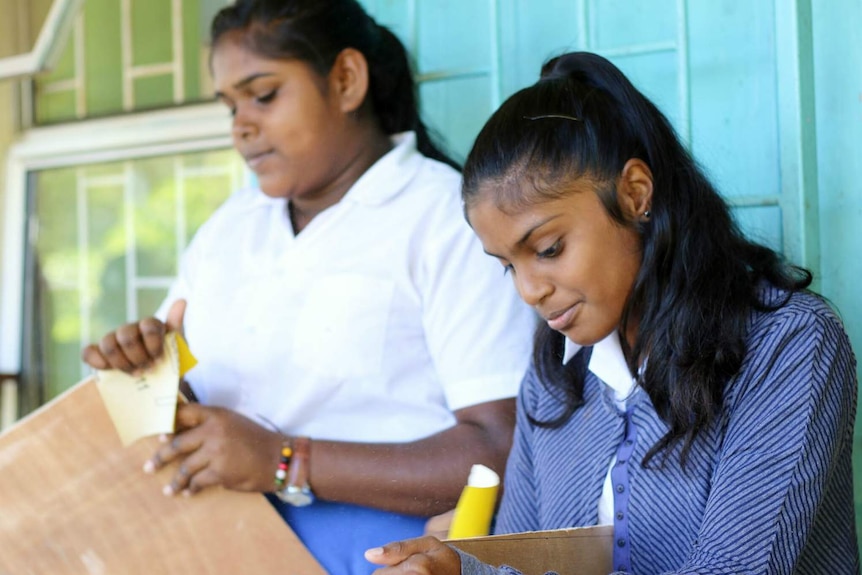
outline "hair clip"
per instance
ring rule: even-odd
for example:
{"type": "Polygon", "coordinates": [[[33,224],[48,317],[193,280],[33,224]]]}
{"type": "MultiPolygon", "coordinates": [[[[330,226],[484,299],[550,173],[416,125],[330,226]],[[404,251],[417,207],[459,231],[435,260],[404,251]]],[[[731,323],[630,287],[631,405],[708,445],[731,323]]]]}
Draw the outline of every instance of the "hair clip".
{"type": "Polygon", "coordinates": [[[530,116],[525,116],[522,118],[528,120],[551,119],[563,119],[573,121],[581,122],[583,120],[574,116],[559,114],[546,114],[548,115],[530,116]]]}

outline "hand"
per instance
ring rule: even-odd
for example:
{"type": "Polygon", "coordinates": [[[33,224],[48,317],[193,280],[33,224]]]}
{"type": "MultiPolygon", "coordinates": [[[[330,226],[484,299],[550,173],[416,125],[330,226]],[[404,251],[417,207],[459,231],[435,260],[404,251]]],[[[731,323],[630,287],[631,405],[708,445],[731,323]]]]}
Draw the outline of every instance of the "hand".
{"type": "Polygon", "coordinates": [[[441,514],[433,516],[425,523],[424,534],[435,537],[439,539],[444,539],[448,538],[448,534],[454,517],[455,510],[453,509],[441,514]]]}
{"type": "Polygon", "coordinates": [[[460,556],[451,548],[434,537],[426,536],[419,538],[391,543],[379,548],[371,549],[365,552],[365,558],[372,563],[385,566],[374,571],[374,575],[461,575],[461,565],[460,556]]]}
{"type": "Polygon", "coordinates": [[[251,420],[235,412],[222,408],[190,403],[178,405],[176,419],[178,432],[165,438],[165,443],[144,466],[145,472],[153,473],[172,461],[179,461],[180,465],[172,480],[163,490],[166,495],[182,494],[191,495],[211,486],[221,486],[232,490],[264,492],[274,489],[273,478],[278,465],[283,437],[264,428],[251,420]]]}
{"type": "Polygon", "coordinates": [[[98,344],[91,344],[82,351],[82,360],[95,369],[118,369],[130,373],[148,367],[162,355],[164,338],[166,331],[182,331],[183,319],[186,306],[186,300],[177,300],[170,308],[166,324],[155,318],[143,319],[136,323],[127,324],[105,335],[98,344]]]}

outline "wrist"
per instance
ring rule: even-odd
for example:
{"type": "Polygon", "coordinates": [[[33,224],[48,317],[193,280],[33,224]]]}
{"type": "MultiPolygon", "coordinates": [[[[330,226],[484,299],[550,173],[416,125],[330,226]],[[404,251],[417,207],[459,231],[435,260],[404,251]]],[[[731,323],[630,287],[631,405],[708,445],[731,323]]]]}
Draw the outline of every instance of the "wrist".
{"type": "Polygon", "coordinates": [[[273,483],[275,487],[275,494],[283,501],[294,506],[303,506],[311,504],[315,499],[310,484],[310,472],[311,438],[301,436],[286,438],[282,444],[279,459],[273,478],[273,483]]]}

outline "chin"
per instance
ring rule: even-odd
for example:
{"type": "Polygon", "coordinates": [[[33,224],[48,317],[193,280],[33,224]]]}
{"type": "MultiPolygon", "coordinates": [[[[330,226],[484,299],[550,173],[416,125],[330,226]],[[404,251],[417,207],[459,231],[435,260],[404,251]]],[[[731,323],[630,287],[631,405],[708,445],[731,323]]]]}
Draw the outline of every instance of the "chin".
{"type": "Polygon", "coordinates": [[[258,176],[258,187],[268,197],[279,199],[289,199],[292,195],[288,190],[290,188],[283,183],[264,176],[258,176]]]}
{"type": "Polygon", "coordinates": [[[606,338],[610,333],[603,333],[587,332],[583,330],[573,329],[569,329],[563,332],[562,332],[568,339],[577,344],[584,347],[588,347],[592,346],[606,338]]]}

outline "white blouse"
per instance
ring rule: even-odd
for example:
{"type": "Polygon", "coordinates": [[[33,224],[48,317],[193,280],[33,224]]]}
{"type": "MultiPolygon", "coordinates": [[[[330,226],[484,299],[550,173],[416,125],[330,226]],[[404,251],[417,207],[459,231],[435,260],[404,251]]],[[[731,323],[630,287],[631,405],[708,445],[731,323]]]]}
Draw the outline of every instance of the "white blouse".
{"type": "Polygon", "coordinates": [[[497,262],[487,256],[463,216],[459,174],[444,164],[428,159],[417,151],[413,132],[394,137],[395,147],[370,168],[338,203],[316,216],[298,236],[293,233],[285,200],[269,198],[256,188],[236,192],[199,230],[182,259],[179,277],[159,311],[163,318],[174,299],[188,299],[184,332],[198,364],[187,377],[202,403],[227,407],[264,423],[271,422],[284,432],[322,439],[374,442],[412,441],[438,432],[456,423],[452,411],[484,402],[515,396],[528,363],[536,315],[521,301],[497,262]]]}

